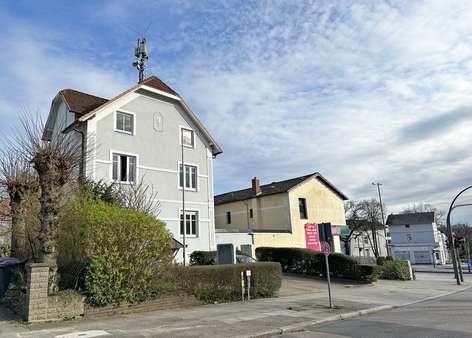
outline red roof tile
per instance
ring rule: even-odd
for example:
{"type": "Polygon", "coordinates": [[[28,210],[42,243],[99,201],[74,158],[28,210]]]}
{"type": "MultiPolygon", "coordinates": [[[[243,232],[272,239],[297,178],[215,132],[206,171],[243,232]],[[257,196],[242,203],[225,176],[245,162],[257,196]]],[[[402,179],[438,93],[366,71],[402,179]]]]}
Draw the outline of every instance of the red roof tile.
{"type": "Polygon", "coordinates": [[[85,93],[71,89],[64,89],[60,92],[64,98],[64,99],[69,107],[69,110],[82,115],[100,106],[109,100],[99,97],[95,96],[85,93]]]}
{"type": "Polygon", "coordinates": [[[156,89],[160,90],[173,95],[178,96],[178,94],[171,88],[161,80],[155,76],[151,76],[147,78],[140,84],[143,84],[153,88],[156,89]]]}

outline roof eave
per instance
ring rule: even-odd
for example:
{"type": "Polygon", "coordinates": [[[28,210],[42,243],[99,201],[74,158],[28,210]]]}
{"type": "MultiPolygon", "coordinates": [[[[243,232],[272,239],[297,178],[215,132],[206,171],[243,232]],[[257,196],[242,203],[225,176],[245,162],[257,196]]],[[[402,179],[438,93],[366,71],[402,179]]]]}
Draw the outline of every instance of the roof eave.
{"type": "Polygon", "coordinates": [[[203,133],[207,139],[209,143],[212,153],[215,157],[223,152],[222,148],[219,145],[204,125],[198,118],[197,116],[181,97],[147,86],[145,83],[139,83],[126,91],[118,95],[111,99],[107,102],[100,106],[85,114],[78,119],[80,122],[84,122],[93,117],[101,110],[107,107],[114,102],[120,98],[130,93],[135,92],[140,89],[148,90],[148,91],[159,94],[164,96],[175,100],[181,104],[185,111],[189,114],[193,121],[199,128],[203,133]]]}

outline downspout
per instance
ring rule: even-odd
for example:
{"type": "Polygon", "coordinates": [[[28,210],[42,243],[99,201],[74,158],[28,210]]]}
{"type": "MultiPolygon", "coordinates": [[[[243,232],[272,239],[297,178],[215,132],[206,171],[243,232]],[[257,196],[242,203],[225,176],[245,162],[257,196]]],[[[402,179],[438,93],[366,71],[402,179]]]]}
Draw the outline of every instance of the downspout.
{"type": "MultiPolygon", "coordinates": [[[[83,131],[81,127],[78,128],[74,127],[73,130],[81,135],[81,160],[79,166],[79,182],[81,183],[85,183],[85,179],[86,161],[86,139],[84,129],[83,131]]],[[[83,124],[79,124],[80,127],[83,124]]]]}

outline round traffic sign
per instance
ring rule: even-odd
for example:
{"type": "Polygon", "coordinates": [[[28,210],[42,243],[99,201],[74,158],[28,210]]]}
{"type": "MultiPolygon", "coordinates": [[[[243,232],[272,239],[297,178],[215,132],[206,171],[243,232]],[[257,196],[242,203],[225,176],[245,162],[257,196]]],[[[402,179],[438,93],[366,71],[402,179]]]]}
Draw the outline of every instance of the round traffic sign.
{"type": "Polygon", "coordinates": [[[323,242],[323,248],[322,246],[323,251],[326,256],[329,256],[331,252],[330,244],[327,242],[323,242]]]}

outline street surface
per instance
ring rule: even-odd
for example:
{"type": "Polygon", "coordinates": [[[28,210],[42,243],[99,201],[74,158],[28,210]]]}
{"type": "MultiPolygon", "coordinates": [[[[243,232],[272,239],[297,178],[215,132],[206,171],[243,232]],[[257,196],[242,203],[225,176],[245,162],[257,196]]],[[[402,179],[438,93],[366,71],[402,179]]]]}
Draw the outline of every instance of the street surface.
{"type": "Polygon", "coordinates": [[[282,338],[303,338],[310,337],[337,338],[358,337],[367,338],[400,337],[404,338],[415,337],[455,337],[459,338],[472,337],[472,290],[469,289],[453,295],[405,307],[365,316],[350,320],[343,320],[320,326],[307,328],[300,332],[275,336],[282,338]]]}
{"type": "MultiPolygon", "coordinates": [[[[451,274],[439,273],[417,273],[417,281],[390,281],[382,280],[370,285],[358,284],[348,281],[333,281],[332,290],[335,309],[328,309],[327,286],[325,280],[315,279],[291,275],[284,275],[279,297],[268,299],[260,299],[247,302],[239,302],[198,306],[180,309],[130,314],[125,315],[50,323],[26,325],[13,320],[7,310],[0,306],[0,337],[35,338],[141,337],[250,337],[263,335],[267,337],[289,331],[287,327],[303,329],[319,321],[350,313],[376,308],[380,306],[398,306],[436,296],[467,289],[469,284],[457,286],[451,274]]],[[[433,323],[442,327],[444,321],[451,316],[452,311],[468,316],[462,321],[472,321],[470,299],[461,306],[470,308],[463,311],[458,308],[444,309],[437,313],[445,317],[440,319],[434,317],[433,323]]],[[[349,334],[355,333],[371,322],[376,322],[374,317],[360,317],[371,321],[355,326],[358,321],[351,321],[353,326],[345,328],[349,334]]],[[[397,325],[410,327],[419,314],[412,310],[403,324],[388,323],[385,330],[397,325]]],[[[314,337],[329,337],[326,332],[316,330],[330,330],[330,325],[305,333],[314,335],[322,334],[314,337]]],[[[444,326],[442,329],[448,331],[452,328],[444,326]]],[[[398,311],[407,311],[403,308],[398,311]]],[[[339,324],[348,323],[344,321],[339,324]]]]}

